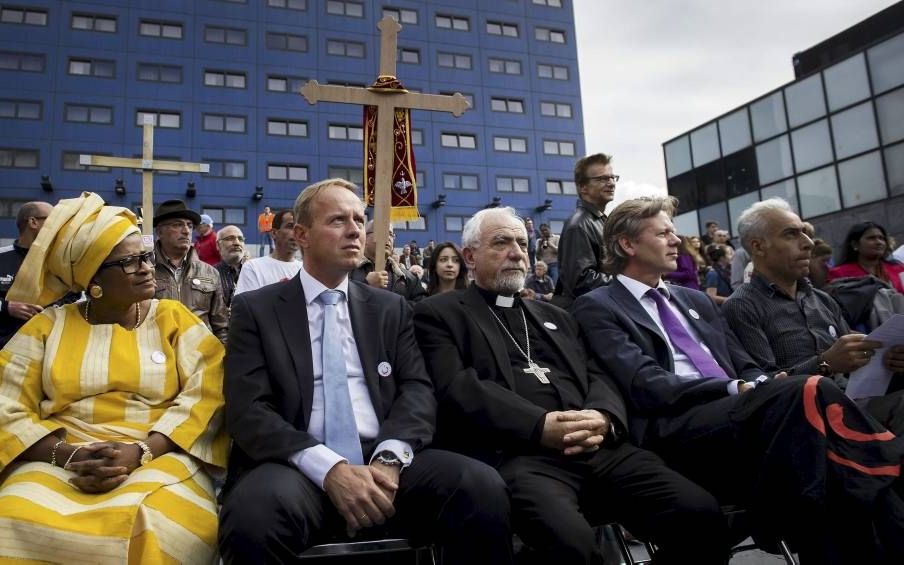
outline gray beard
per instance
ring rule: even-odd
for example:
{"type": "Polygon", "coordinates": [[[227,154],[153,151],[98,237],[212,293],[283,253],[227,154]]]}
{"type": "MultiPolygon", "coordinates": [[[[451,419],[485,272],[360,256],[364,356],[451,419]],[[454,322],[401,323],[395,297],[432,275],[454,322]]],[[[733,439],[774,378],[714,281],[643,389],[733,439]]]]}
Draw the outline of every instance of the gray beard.
{"type": "Polygon", "coordinates": [[[524,273],[513,272],[500,275],[496,280],[495,290],[498,294],[505,295],[512,295],[516,294],[524,287],[524,283],[526,278],[524,273]]]}

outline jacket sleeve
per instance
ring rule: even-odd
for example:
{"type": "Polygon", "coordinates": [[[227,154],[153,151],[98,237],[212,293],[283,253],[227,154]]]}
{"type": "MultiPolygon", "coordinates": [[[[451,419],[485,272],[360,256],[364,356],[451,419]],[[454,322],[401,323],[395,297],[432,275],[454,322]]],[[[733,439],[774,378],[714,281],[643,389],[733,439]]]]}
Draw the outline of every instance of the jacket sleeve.
{"type": "Polygon", "coordinates": [[[561,238],[559,253],[559,270],[564,289],[576,297],[605,284],[609,278],[599,270],[600,266],[594,250],[590,235],[580,224],[568,228],[561,238]]]}
{"type": "Polygon", "coordinates": [[[677,270],[666,275],[665,278],[669,280],[684,286],[691,282],[698,282],[696,265],[691,257],[685,254],[679,254],[677,261],[677,270]]]}
{"type": "Polygon", "coordinates": [[[215,287],[211,301],[211,307],[209,315],[209,319],[211,330],[216,337],[225,345],[227,341],[229,320],[229,310],[226,304],[219,273],[213,268],[212,273],[216,276],[215,287]]]}

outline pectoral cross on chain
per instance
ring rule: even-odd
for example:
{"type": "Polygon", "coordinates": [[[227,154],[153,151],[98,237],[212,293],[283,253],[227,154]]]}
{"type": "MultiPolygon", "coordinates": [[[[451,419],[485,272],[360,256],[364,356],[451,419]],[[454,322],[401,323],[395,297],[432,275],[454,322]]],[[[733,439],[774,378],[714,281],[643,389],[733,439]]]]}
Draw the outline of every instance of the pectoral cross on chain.
{"type": "Polygon", "coordinates": [[[540,367],[537,363],[530,361],[528,368],[523,369],[524,373],[532,374],[543,384],[549,384],[550,382],[546,374],[552,371],[548,368],[540,367]]]}

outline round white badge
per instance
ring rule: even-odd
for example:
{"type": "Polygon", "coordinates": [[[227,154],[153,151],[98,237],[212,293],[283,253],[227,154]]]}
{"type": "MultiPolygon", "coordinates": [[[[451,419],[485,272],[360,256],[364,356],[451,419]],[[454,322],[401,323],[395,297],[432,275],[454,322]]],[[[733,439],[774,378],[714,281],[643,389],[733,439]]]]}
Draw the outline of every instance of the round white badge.
{"type": "Polygon", "coordinates": [[[165,354],[161,351],[154,351],[151,355],[151,359],[154,363],[158,364],[162,364],[166,362],[166,358],[165,354]]]}
{"type": "Polygon", "coordinates": [[[700,316],[698,313],[695,309],[691,308],[688,312],[691,317],[696,320],[700,320],[700,316]]]}
{"type": "Polygon", "coordinates": [[[558,329],[556,325],[554,323],[550,322],[544,322],[544,324],[543,324],[547,329],[552,330],[556,330],[558,329]]]}
{"type": "Polygon", "coordinates": [[[829,335],[833,338],[837,338],[837,332],[836,328],[832,325],[830,325],[828,329],[829,335]]]}
{"type": "Polygon", "coordinates": [[[389,377],[392,373],[392,368],[389,363],[384,361],[384,362],[379,363],[377,370],[379,375],[383,377],[389,377]]]}
{"type": "Polygon", "coordinates": [[[197,278],[193,278],[191,282],[192,282],[192,284],[196,286],[200,285],[200,280],[197,278]]]}

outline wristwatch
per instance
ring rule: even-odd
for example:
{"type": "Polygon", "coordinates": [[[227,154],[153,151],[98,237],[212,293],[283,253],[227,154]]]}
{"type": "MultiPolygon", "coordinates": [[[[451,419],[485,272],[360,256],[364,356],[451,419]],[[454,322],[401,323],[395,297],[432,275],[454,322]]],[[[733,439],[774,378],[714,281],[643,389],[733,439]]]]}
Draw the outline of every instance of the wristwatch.
{"type": "Polygon", "coordinates": [[[397,467],[401,468],[403,466],[402,462],[394,452],[387,450],[385,450],[380,452],[375,456],[375,460],[379,463],[383,465],[397,467]]]}
{"type": "Polygon", "coordinates": [[[147,465],[152,461],[154,457],[152,452],[149,446],[145,442],[141,441],[136,441],[135,444],[142,450],[142,454],[139,462],[141,466],[147,465]]]}
{"type": "Polygon", "coordinates": [[[833,372],[828,362],[824,358],[822,353],[820,353],[817,358],[817,371],[819,375],[826,376],[831,376],[833,372]]]}

